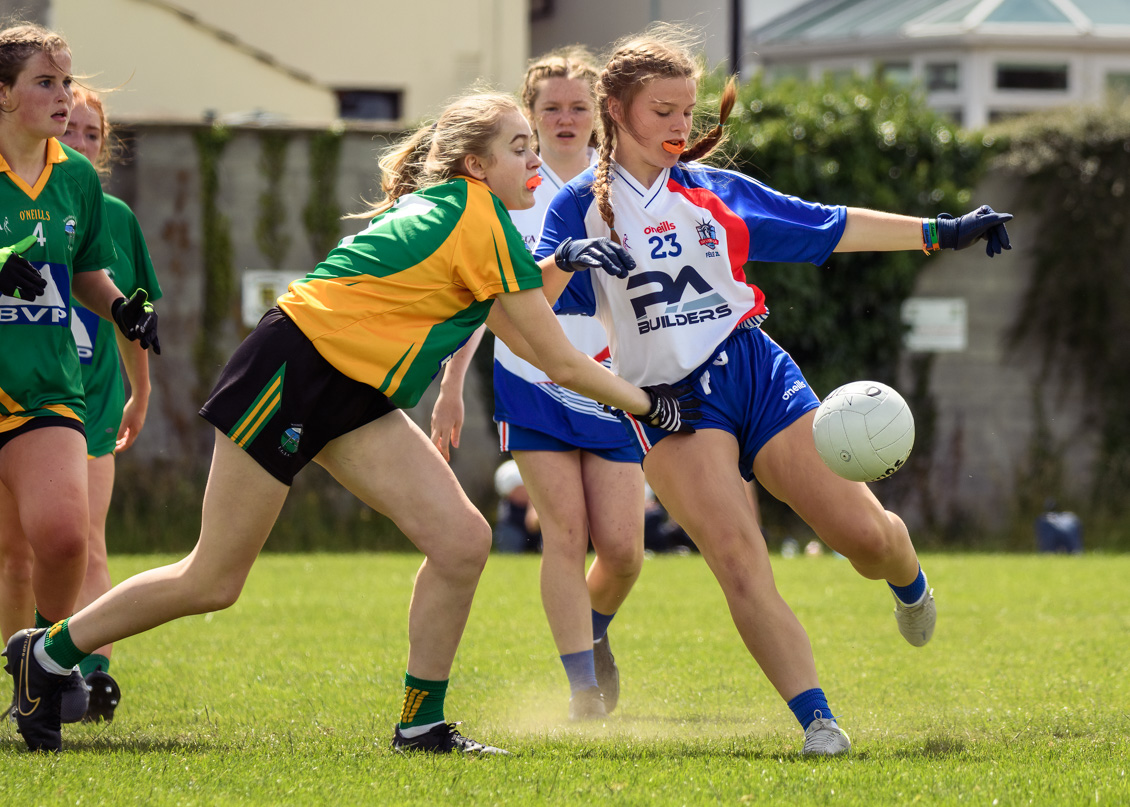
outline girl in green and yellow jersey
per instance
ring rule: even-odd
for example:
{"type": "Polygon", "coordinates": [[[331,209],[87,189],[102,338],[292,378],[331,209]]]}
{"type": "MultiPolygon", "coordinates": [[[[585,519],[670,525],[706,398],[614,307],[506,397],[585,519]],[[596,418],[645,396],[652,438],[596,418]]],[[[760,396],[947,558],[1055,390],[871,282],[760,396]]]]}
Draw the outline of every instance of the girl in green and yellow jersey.
{"type": "MultiPolygon", "coordinates": [[[[444,362],[485,321],[521,355],[538,363],[555,382],[671,429],[682,429],[683,401],[669,388],[642,389],[620,379],[568,343],[541,290],[543,266],[534,263],[506,210],[531,207],[539,158],[530,148],[531,130],[511,96],[480,94],[463,98],[381,160],[386,200],[367,215],[372,221],[362,232],[343,240],[311,274],[293,284],[232,357],[200,413],[218,429],[197,547],[183,561],[136,575],[52,629],[14,636],[6,648],[11,672],[26,683],[16,717],[24,739],[32,749],[59,750],[59,689],[67,671],[95,649],[185,615],[217,610],[233,604],[282,507],[295,473],[314,460],[368,505],[388,516],[425,555],[409,606],[409,650],[402,711],[391,740],[395,749],[437,752],[504,753],[462,736],[443,716],[448,679],[477,583],[491,546],[491,531],[430,439],[400,410],[415,404],[444,362]],[[25,716],[23,705],[36,699],[43,705],[25,716]]],[[[595,265],[626,272],[624,254],[606,240],[580,242],[545,262],[579,269],[595,265]]]]}

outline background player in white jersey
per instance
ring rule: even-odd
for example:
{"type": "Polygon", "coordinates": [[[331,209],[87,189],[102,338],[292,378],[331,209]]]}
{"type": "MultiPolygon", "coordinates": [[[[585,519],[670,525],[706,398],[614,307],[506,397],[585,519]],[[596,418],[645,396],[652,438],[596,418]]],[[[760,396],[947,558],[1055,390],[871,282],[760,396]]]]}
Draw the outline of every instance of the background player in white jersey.
{"type": "MultiPolygon", "coordinates": [[[[619,421],[595,402],[552,383],[545,373],[515,355],[501,340],[495,340],[494,371],[495,419],[498,423],[501,451],[511,451],[540,522],[542,536],[541,595],[547,619],[570,684],[570,719],[600,718],[615,708],[619,695],[619,676],[606,631],[639,575],[643,559],[644,485],[636,451],[619,421]],[[596,554],[586,576],[585,565],[590,536],[596,554]]],[[[520,93],[525,114],[533,126],[542,163],[534,208],[512,211],[511,217],[532,252],[536,246],[546,209],[556,192],[595,161],[593,85],[597,72],[587,51],[572,47],[537,58],[528,67],[520,93]]],[[[432,417],[432,439],[443,452],[457,444],[463,418],[462,390],[465,373],[477,342],[471,342],[448,363],[432,417]]],[[[558,319],[571,344],[596,360],[608,364],[607,336],[598,320],[582,316],[563,316],[558,319]]]]}
{"type": "Polygon", "coordinates": [[[72,108],[71,55],[64,39],[37,25],[17,24],[0,31],[0,204],[4,211],[4,231],[0,236],[0,438],[0,540],[27,544],[15,550],[18,557],[35,556],[29,573],[35,608],[34,618],[21,601],[19,613],[3,615],[5,632],[31,619],[48,625],[72,612],[82,584],[87,560],[88,511],[84,397],[77,350],[71,327],[72,294],[98,316],[115,321],[128,337],[156,347],[156,315],[141,296],[127,302],[102,268],[113,264],[115,254],[97,174],[85,159],[59,143],[72,108]]]}
{"type": "MultiPolygon", "coordinates": [[[[818,401],[791,358],[758,327],[768,313],[761,290],[745,282],[743,266],[748,260],[824,263],[833,252],[959,248],[985,238],[989,256],[1009,246],[1003,223],[1012,217],[985,207],[959,218],[923,219],[852,208],[822,206],[787,196],[745,176],[693,162],[713,151],[723,137],[722,126],[737,95],[732,81],[722,97],[720,124],[688,149],[701,69],[686,33],[666,25],[618,43],[597,82],[597,104],[603,127],[598,168],[575,180],[551,203],[537,255],[567,252],[571,240],[613,234],[639,267],[623,278],[599,272],[575,276],[559,302],[562,310],[596,313],[609,333],[614,370],[635,383],[692,383],[703,407],[696,434],[665,437],[627,418],[643,453],[646,478],[677,521],[689,532],[718,579],[744,642],[806,731],[805,753],[836,754],[850,749],[820,688],[808,636],[775,588],[768,554],[742,487],[753,475],[770,493],[790,505],[831,548],[846,556],[861,576],[887,582],[895,596],[899,631],[913,646],[927,643],[935,626],[935,605],[904,523],[884,508],[866,486],[837,477],[819,458],[812,438],[812,418],[818,401]]],[[[570,280],[567,271],[545,280],[549,297],[570,280]]]]}

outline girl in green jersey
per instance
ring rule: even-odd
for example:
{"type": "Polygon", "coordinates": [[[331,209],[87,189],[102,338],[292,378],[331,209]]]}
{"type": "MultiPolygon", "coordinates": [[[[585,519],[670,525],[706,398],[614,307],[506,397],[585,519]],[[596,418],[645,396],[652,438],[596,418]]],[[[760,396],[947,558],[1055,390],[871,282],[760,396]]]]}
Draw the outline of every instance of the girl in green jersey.
{"type": "Polygon", "coordinates": [[[31,579],[39,621],[48,625],[73,611],[86,568],[88,521],[86,451],[83,426],[85,411],[77,351],[70,327],[70,303],[72,294],[101,317],[114,320],[135,338],[145,329],[145,343],[155,338],[155,314],[141,312],[143,301],[128,305],[103,269],[115,259],[97,175],[89,164],[56,140],[65,131],[72,105],[71,55],[64,39],[38,26],[21,24],[0,32],[0,241],[3,265],[0,269],[0,360],[0,536],[23,535],[35,558],[31,579]],[[31,265],[41,283],[10,288],[3,276],[31,265]]]}
{"type": "MultiPolygon", "coordinates": [[[[201,413],[218,428],[197,546],[185,560],[131,577],[70,618],[46,630],[20,632],[7,643],[8,670],[21,683],[16,719],[26,744],[34,750],[60,750],[60,689],[67,671],[95,649],[183,616],[227,608],[235,602],[287,496],[290,479],[309,461],[317,462],[364,502],[391,518],[426,556],[416,579],[408,617],[409,651],[401,715],[393,733],[393,748],[441,753],[501,753],[500,749],[469,740],[444,720],[444,700],[453,661],[491,544],[491,528],[467,497],[439,451],[398,407],[413,405],[446,359],[486,320],[521,355],[537,362],[556,382],[673,430],[683,428],[686,404],[670,387],[641,389],[617,377],[569,344],[541,289],[543,268],[531,258],[505,210],[531,207],[539,157],[530,149],[531,131],[513,98],[482,93],[459,100],[381,161],[386,198],[365,230],[344,240],[304,279],[295,283],[233,355],[201,413]]],[[[545,262],[576,269],[599,267],[626,273],[631,259],[605,239],[581,242],[545,262]]]]}
{"type": "MultiPolygon", "coordinates": [[[[86,575],[76,607],[85,606],[111,588],[106,549],[106,520],[115,479],[115,452],[127,449],[137,437],[145,421],[150,389],[147,350],[127,339],[116,327],[75,303],[71,330],[77,337],[85,398],[90,526],[86,575]],[[119,363],[124,365],[130,384],[130,398],[126,400],[119,363]]],[[[106,268],[117,287],[127,295],[144,288],[152,302],[162,296],[137,219],[123,201],[104,193],[108,225],[116,246],[117,260],[106,268]]],[[[30,584],[34,558],[26,540],[0,541],[0,619],[6,620],[0,627],[5,637],[34,622],[34,600],[30,584]]],[[[100,97],[90,89],[74,88],[74,107],[61,142],[86,157],[100,174],[108,174],[110,126],[100,97]]],[[[90,693],[85,709],[78,702],[69,718],[111,721],[121,693],[117,683],[108,673],[111,647],[107,646],[88,657],[79,668],[90,693]]],[[[75,696],[81,701],[87,701],[84,692],[75,696]]]]}

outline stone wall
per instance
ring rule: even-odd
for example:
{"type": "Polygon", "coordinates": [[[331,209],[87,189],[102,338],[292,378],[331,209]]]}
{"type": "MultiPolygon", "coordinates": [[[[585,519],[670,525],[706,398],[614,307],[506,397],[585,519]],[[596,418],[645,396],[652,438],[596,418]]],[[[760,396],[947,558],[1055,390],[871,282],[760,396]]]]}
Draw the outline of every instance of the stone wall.
{"type": "MultiPolygon", "coordinates": [[[[186,470],[206,467],[211,455],[212,427],[196,415],[203,395],[223,367],[218,363],[201,376],[194,363],[194,345],[199,337],[204,288],[201,191],[198,153],[192,136],[202,127],[137,124],[122,132],[127,149],[125,163],[114,168],[107,190],[127,202],[139,217],[165,295],[158,304],[163,355],[150,358],[153,391],[146,428],[130,453],[132,462],[183,465],[186,470]]],[[[221,156],[218,207],[228,220],[232,241],[232,268],[238,278],[244,271],[271,268],[257,246],[255,233],[259,217],[259,198],[268,184],[259,162],[262,127],[235,128],[221,156]]],[[[281,268],[297,276],[307,273],[323,256],[314,254],[302,214],[312,187],[309,169],[310,138],[319,132],[301,129],[272,130],[285,132],[290,138],[283,181],[285,217],[282,228],[290,238],[290,248],[281,268]]],[[[357,128],[344,132],[335,184],[337,202],[344,214],[365,209],[364,199],[377,198],[377,156],[396,132],[357,128]]],[[[491,494],[491,475],[497,462],[497,439],[489,427],[489,416],[482,411],[477,377],[467,380],[468,423],[454,468],[475,500],[486,501],[491,494]]],[[[220,333],[214,334],[221,357],[229,356],[249,329],[241,323],[238,300],[220,333]]],[[[426,429],[436,385],[411,415],[426,429]]],[[[364,222],[349,219],[341,222],[341,236],[361,228],[364,222]]]]}
{"type": "MultiPolygon", "coordinates": [[[[1000,530],[1013,516],[1013,491],[1034,431],[1033,396],[1042,394],[1055,439],[1073,446],[1066,459],[1070,481],[1082,491],[1088,481],[1095,448],[1080,415],[1081,391],[1046,387],[1034,356],[1007,350],[1004,338],[1029,279],[1033,226],[1022,217],[1009,226],[1016,248],[990,261],[975,251],[933,255],[915,294],[921,297],[964,297],[968,307],[968,348],[961,352],[935,355],[929,391],[939,411],[933,452],[920,447],[900,476],[876,488],[915,528],[930,522],[969,524],[971,529],[1000,530]],[[906,485],[916,474],[919,484],[906,485]]],[[[210,458],[211,430],[196,414],[202,389],[209,388],[221,366],[214,366],[200,379],[193,362],[193,345],[198,337],[203,288],[200,180],[192,127],[137,124],[129,134],[129,162],[116,168],[109,187],[137,212],[166,294],[159,306],[164,354],[151,360],[154,392],[147,429],[133,451],[137,460],[164,460],[199,469],[210,458]]],[[[260,197],[267,184],[259,163],[262,128],[237,128],[222,155],[218,205],[231,224],[234,272],[268,268],[255,239],[260,197]]],[[[482,405],[481,380],[474,371],[469,378],[467,426],[454,468],[474,500],[484,507],[492,502],[491,475],[498,461],[496,436],[482,405]]],[[[299,276],[317,263],[301,214],[310,194],[309,145],[313,130],[291,129],[284,180],[285,230],[292,242],[283,267],[299,276]]],[[[344,132],[336,185],[338,204],[345,213],[360,210],[376,193],[376,157],[393,132],[355,129],[344,132]]],[[[973,197],[1005,210],[1013,208],[1017,192],[1000,175],[992,175],[973,197]]],[[[219,355],[228,356],[246,332],[235,304],[220,335],[219,355]]],[[[436,384],[412,414],[426,431],[436,384]]],[[[905,392],[912,386],[908,367],[901,382],[905,392]]],[[[342,235],[361,222],[342,221],[342,235]]]]}

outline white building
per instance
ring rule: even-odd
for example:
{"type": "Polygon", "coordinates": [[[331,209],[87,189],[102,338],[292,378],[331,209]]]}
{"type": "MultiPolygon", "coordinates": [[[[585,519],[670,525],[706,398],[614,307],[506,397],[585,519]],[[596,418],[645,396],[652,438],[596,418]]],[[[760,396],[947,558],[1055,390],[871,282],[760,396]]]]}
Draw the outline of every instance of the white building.
{"type": "Polygon", "coordinates": [[[71,45],[74,69],[97,88],[118,88],[107,101],[115,119],[193,121],[212,116],[226,122],[257,120],[328,126],[336,120],[379,120],[410,123],[436,111],[479,79],[499,88],[515,88],[524,73],[529,51],[529,0],[421,0],[412,4],[395,0],[269,0],[36,0],[0,0],[0,15],[29,17],[65,35],[71,45]]]}
{"type": "Polygon", "coordinates": [[[1110,93],[1130,95],[1130,3],[1125,0],[842,0],[812,0],[752,31],[747,42],[753,61],[761,65],[770,79],[791,75],[814,80],[826,75],[878,73],[894,81],[920,83],[931,107],[947,112],[960,124],[974,129],[1004,117],[1059,105],[1099,103],[1110,93]]]}

